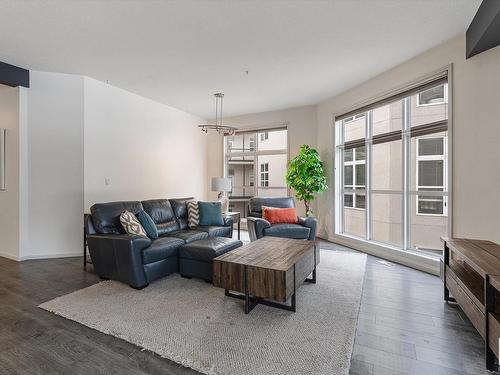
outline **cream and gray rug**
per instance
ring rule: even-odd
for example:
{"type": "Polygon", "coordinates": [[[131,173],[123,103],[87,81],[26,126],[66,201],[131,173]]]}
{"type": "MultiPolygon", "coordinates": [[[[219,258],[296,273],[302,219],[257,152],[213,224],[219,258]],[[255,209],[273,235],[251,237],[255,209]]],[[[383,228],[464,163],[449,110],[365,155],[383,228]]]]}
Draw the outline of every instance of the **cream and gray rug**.
{"type": "Polygon", "coordinates": [[[145,289],[138,291],[118,282],[106,281],[44,303],[39,307],[97,330],[123,339],[178,363],[206,374],[326,374],[330,375],[348,374],[362,290],[367,255],[338,251],[323,250],[317,276],[319,281],[315,285],[306,283],[297,291],[297,312],[293,313],[259,305],[248,315],[243,314],[243,301],[224,296],[224,291],[202,281],[184,279],[175,274],[153,283],[145,289]]]}

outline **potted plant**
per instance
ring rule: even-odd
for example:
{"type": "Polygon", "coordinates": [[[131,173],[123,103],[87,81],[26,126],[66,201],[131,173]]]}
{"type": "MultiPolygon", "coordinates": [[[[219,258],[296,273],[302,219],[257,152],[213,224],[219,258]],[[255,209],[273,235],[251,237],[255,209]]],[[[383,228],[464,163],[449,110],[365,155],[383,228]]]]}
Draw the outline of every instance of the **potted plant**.
{"type": "Polygon", "coordinates": [[[324,173],[323,164],[317,150],[307,145],[302,145],[300,149],[300,153],[290,161],[286,177],[286,182],[288,186],[294,190],[297,198],[305,203],[306,216],[312,216],[312,212],[310,208],[310,203],[314,198],[314,194],[325,191],[328,187],[326,183],[326,177],[324,173]]]}

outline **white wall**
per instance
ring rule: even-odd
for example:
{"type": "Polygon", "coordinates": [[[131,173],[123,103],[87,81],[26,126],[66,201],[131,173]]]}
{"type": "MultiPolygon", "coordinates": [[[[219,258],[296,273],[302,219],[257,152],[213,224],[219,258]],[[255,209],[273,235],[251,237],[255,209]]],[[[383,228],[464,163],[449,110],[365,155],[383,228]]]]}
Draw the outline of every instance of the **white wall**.
{"type": "Polygon", "coordinates": [[[140,200],[156,198],[169,198],[193,196],[203,200],[206,196],[207,184],[206,160],[207,152],[207,135],[201,132],[197,126],[203,119],[90,78],[85,78],[85,211],[89,213],[89,208],[93,203],[121,200],[140,200]],[[109,185],[104,182],[108,179],[109,185]]]}
{"type": "Polygon", "coordinates": [[[19,133],[19,89],[0,84],[0,128],[6,128],[6,172],[6,191],[0,191],[0,256],[17,259],[19,255],[20,227],[20,216],[19,212],[20,200],[19,168],[20,162],[19,144],[20,140],[19,133]]]}
{"type": "Polygon", "coordinates": [[[0,85],[0,127],[8,128],[8,147],[7,192],[0,192],[0,255],[18,260],[81,255],[83,238],[83,214],[95,202],[129,199],[134,200],[194,196],[204,199],[207,189],[206,165],[207,137],[196,127],[202,120],[197,117],[92,79],[74,75],[30,71],[30,89],[14,89],[0,85]],[[104,185],[107,177],[110,184],[104,185]]]}
{"type": "MultiPolygon", "coordinates": [[[[362,84],[319,104],[317,108],[318,127],[317,140],[320,153],[327,166],[329,186],[333,188],[333,150],[334,146],[333,127],[333,114],[338,113],[361,102],[374,98],[390,90],[430,73],[453,62],[452,90],[449,94],[452,98],[453,142],[452,171],[453,175],[452,236],[488,239],[500,243],[500,220],[498,214],[500,210],[500,176],[498,167],[500,163],[500,148],[497,143],[500,138],[500,122],[497,112],[500,88],[500,46],[465,61],[465,36],[460,36],[420,55],[362,84]]],[[[334,240],[334,224],[333,189],[318,198],[318,211],[320,222],[320,235],[334,240]]]]}
{"type": "Polygon", "coordinates": [[[21,259],[80,255],[82,250],[83,202],[83,77],[65,74],[30,71],[30,88],[26,90],[27,149],[27,174],[22,180],[22,184],[27,186],[27,210],[22,215],[27,215],[21,259]]]}
{"type": "MultiPolygon", "coordinates": [[[[290,109],[275,111],[224,118],[224,124],[234,126],[241,130],[246,129],[260,129],[271,126],[278,126],[284,122],[288,122],[289,157],[290,159],[298,154],[301,145],[306,144],[316,148],[317,139],[316,136],[317,133],[316,106],[304,106],[290,109]]],[[[208,177],[214,177],[221,176],[223,168],[223,137],[215,135],[211,135],[209,145],[209,155],[207,161],[208,177]]],[[[305,211],[301,202],[297,202],[298,211],[301,215],[305,211]]],[[[207,192],[212,199],[216,199],[217,193],[207,192]]]]}

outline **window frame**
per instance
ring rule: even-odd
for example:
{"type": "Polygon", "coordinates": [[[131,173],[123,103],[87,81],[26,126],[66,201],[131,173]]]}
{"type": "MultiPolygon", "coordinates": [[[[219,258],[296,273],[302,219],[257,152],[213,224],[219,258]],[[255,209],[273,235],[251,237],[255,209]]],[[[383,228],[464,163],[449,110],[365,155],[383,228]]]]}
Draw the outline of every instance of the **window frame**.
{"type": "Polygon", "coordinates": [[[344,122],[344,124],[355,121],[356,120],[360,119],[364,117],[365,117],[366,113],[364,112],[353,116],[351,116],[343,120],[344,122]]]}
{"type": "MultiPolygon", "coordinates": [[[[420,96],[421,92],[416,94],[417,101],[416,102],[416,106],[419,107],[424,107],[438,105],[448,104],[448,85],[446,84],[438,85],[439,86],[444,86],[444,94],[443,101],[439,102],[431,103],[420,103],[420,96]]],[[[423,92],[426,91],[425,89],[423,92]]]]}
{"type": "MultiPolygon", "coordinates": [[[[448,135],[437,135],[433,134],[416,138],[415,147],[415,187],[417,192],[419,192],[421,188],[434,189],[442,189],[442,192],[446,192],[448,188],[448,173],[447,156],[448,152],[447,148],[448,142],[448,135]],[[419,161],[443,161],[443,186],[431,186],[419,185],[419,161]],[[420,141],[429,139],[441,139],[443,143],[443,154],[439,155],[419,155],[420,145],[420,141]]],[[[415,194],[415,215],[420,216],[448,217],[448,196],[442,196],[443,200],[443,214],[436,214],[424,213],[419,211],[419,195],[425,196],[428,194],[415,194]]]]}
{"type": "Polygon", "coordinates": [[[261,142],[265,141],[269,139],[269,131],[264,131],[260,132],[260,137],[259,135],[260,141],[261,142]]]}
{"type": "Polygon", "coordinates": [[[260,186],[258,187],[265,187],[263,188],[269,187],[269,162],[263,162],[265,163],[260,163],[260,186]]]}
{"type": "MultiPolygon", "coordinates": [[[[353,206],[347,206],[346,207],[344,203],[344,208],[354,209],[359,210],[366,210],[366,146],[352,148],[352,161],[343,161],[343,169],[342,173],[343,177],[343,196],[348,195],[352,196],[353,206]],[[356,174],[356,170],[358,165],[365,165],[365,185],[360,185],[356,184],[357,180],[356,174]],[[352,166],[352,180],[353,184],[345,185],[345,166],[352,166]],[[361,147],[365,148],[365,159],[356,160],[356,149],[361,147]],[[365,207],[357,207],[356,202],[356,195],[365,196],[365,207]],[[352,190],[352,191],[345,192],[345,189],[352,190]],[[357,192],[357,189],[360,189],[360,192],[357,192]]],[[[345,202],[344,198],[342,202],[345,202]]]]}

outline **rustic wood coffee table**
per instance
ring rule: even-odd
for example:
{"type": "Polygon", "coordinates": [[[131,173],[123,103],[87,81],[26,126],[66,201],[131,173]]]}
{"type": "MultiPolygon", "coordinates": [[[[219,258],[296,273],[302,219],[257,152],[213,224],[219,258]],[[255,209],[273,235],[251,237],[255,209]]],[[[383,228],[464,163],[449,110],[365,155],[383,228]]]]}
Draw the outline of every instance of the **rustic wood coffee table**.
{"type": "Polygon", "coordinates": [[[245,313],[247,314],[258,304],[260,304],[296,312],[296,291],[303,281],[316,283],[316,267],[320,260],[319,249],[315,241],[300,240],[272,237],[264,237],[213,259],[213,286],[225,288],[225,295],[231,297],[245,300],[245,313]],[[291,297],[291,305],[284,303],[291,297]],[[312,274],[312,278],[307,277],[312,274]]]}

